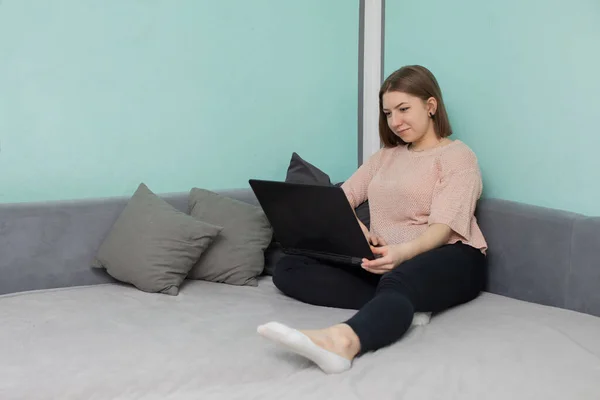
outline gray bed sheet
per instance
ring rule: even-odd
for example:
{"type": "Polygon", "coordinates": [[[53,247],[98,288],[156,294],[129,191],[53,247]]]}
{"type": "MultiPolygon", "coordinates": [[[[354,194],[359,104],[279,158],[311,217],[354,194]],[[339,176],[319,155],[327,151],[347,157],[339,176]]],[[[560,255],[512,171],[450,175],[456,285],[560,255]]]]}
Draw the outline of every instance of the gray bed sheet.
{"type": "Polygon", "coordinates": [[[263,277],[257,287],[240,287],[200,281],[188,281],[176,297],[142,292],[126,285],[110,284],[42,291],[0,296],[0,399],[9,399],[430,399],[600,399],[600,318],[567,310],[534,304],[486,293],[474,301],[433,317],[429,326],[415,326],[396,344],[358,358],[349,372],[327,376],[308,361],[268,342],[256,333],[257,324],[275,320],[303,328],[316,328],[339,322],[352,315],[353,311],[307,305],[286,297],[278,292],[268,277],[263,277]]]}

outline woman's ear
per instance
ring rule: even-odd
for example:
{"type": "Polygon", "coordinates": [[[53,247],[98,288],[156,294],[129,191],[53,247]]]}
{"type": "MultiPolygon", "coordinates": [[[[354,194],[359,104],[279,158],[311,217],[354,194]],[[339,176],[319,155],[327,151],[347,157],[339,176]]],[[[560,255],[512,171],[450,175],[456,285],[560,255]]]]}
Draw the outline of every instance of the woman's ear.
{"type": "Polygon", "coordinates": [[[435,115],[437,111],[437,101],[434,97],[430,97],[426,102],[426,106],[428,114],[431,116],[435,115]]]}

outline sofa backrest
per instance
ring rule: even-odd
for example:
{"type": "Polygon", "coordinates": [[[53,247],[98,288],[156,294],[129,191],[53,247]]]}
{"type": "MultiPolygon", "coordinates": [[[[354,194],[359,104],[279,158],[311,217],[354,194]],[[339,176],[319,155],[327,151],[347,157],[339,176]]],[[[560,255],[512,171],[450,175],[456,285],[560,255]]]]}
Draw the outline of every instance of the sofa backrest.
{"type": "Polygon", "coordinates": [[[481,199],[476,214],[481,228],[489,246],[488,255],[488,284],[487,291],[521,300],[573,310],[600,316],[600,258],[597,251],[600,247],[600,218],[587,217],[580,214],[498,199],[481,199]]]}
{"type": "MultiPolygon", "coordinates": [[[[600,316],[600,259],[597,252],[600,247],[600,218],[591,218],[579,214],[496,199],[482,199],[478,205],[477,218],[489,245],[488,256],[488,282],[487,291],[527,301],[579,311],[600,316]]],[[[104,237],[128,201],[124,198],[117,198],[26,204],[0,204],[0,294],[32,290],[95,284],[113,282],[112,278],[101,270],[90,268],[91,262],[104,237]]],[[[188,192],[160,195],[178,210],[188,213],[188,192]]],[[[220,190],[219,193],[253,204],[259,205],[251,189],[220,190]]]]}
{"type": "MultiPolygon", "coordinates": [[[[92,261],[104,238],[127,203],[129,197],[38,203],[0,204],[0,295],[10,293],[25,291],[115,282],[105,271],[97,268],[90,268],[92,261]]],[[[188,192],[159,195],[181,212],[188,213],[188,192]]],[[[251,190],[231,190],[221,192],[231,197],[258,204],[251,190]]]]}

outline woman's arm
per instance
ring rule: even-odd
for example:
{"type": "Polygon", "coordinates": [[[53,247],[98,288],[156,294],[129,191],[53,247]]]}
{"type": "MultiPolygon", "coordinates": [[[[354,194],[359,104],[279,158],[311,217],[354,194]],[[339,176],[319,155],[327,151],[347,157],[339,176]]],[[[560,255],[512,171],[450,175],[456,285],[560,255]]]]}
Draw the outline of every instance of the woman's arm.
{"type": "Polygon", "coordinates": [[[350,204],[353,209],[357,207],[362,203],[368,199],[368,186],[379,168],[380,168],[383,154],[385,149],[380,149],[363,163],[341,186],[350,204]]]}
{"type": "Polygon", "coordinates": [[[430,225],[422,235],[411,241],[398,245],[403,247],[402,252],[405,258],[403,261],[413,258],[420,254],[434,249],[447,243],[452,233],[451,228],[447,225],[439,223],[435,223],[430,225]]]}
{"type": "Polygon", "coordinates": [[[373,260],[363,259],[362,267],[368,271],[377,274],[382,274],[393,269],[402,263],[418,255],[438,247],[447,243],[451,235],[452,231],[448,225],[442,224],[431,224],[421,236],[411,241],[394,245],[388,245],[381,247],[372,247],[373,254],[381,256],[373,260]]]}

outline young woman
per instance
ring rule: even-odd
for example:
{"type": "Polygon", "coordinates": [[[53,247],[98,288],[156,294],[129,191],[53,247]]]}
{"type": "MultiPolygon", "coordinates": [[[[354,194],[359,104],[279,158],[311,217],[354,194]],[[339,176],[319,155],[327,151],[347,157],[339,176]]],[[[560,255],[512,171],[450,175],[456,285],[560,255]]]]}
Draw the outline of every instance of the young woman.
{"type": "Polygon", "coordinates": [[[257,328],[260,334],[315,362],[325,373],[338,373],[349,369],[354,358],[360,354],[380,349],[400,339],[410,326],[415,312],[439,312],[475,299],[484,287],[487,244],[473,214],[482,190],[482,180],[476,156],[465,143],[447,138],[452,134],[448,117],[437,81],[431,72],[422,66],[406,66],[391,74],[382,85],[379,95],[380,111],[379,134],[384,147],[369,158],[342,186],[350,204],[354,207],[369,199],[371,218],[370,232],[361,222],[362,229],[378,257],[374,260],[363,260],[362,269],[355,270],[301,256],[288,256],[280,260],[275,269],[273,279],[275,285],[286,295],[309,304],[359,310],[345,322],[319,330],[297,330],[277,322],[270,322],[257,328]]]}

